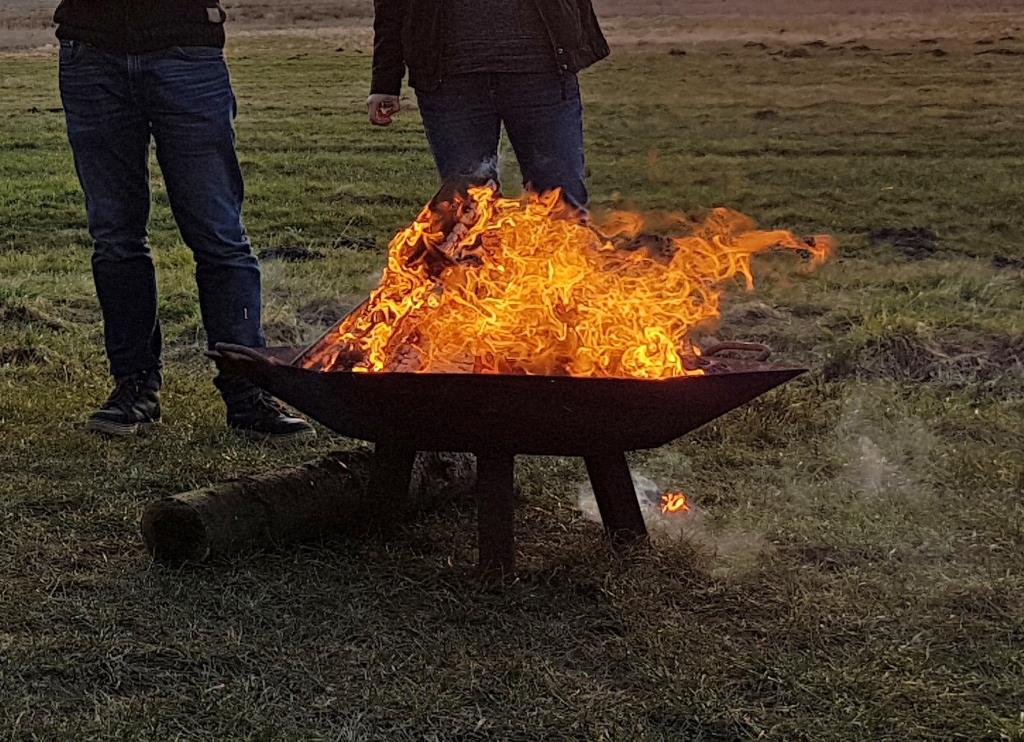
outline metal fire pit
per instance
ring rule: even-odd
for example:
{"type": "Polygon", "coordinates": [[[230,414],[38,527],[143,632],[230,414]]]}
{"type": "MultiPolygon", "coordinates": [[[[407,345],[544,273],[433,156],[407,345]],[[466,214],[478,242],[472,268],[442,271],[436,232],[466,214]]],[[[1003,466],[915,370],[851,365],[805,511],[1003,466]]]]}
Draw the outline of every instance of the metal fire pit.
{"type": "Polygon", "coordinates": [[[242,375],[284,402],[343,436],[375,442],[375,485],[382,497],[402,497],[407,488],[416,451],[470,452],[477,456],[479,554],[481,570],[509,574],[515,571],[513,466],[515,455],[577,456],[584,458],[606,531],[616,545],[645,539],[647,534],[624,453],[663,446],[807,371],[765,363],[767,352],[758,361],[710,358],[717,350],[738,348],[734,343],[706,353],[706,375],[655,381],[625,379],[457,374],[318,372],[291,365],[303,350],[299,348],[254,349],[220,344],[212,355],[222,371],[242,375]]]}

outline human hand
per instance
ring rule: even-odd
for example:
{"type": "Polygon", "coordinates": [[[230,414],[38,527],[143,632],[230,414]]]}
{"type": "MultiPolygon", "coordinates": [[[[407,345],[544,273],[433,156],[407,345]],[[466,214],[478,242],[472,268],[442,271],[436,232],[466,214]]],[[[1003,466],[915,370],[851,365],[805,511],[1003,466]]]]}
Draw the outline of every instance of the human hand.
{"type": "Polygon", "coordinates": [[[367,101],[370,123],[376,126],[388,126],[393,122],[393,118],[401,109],[400,99],[398,96],[386,94],[371,94],[367,101]]]}

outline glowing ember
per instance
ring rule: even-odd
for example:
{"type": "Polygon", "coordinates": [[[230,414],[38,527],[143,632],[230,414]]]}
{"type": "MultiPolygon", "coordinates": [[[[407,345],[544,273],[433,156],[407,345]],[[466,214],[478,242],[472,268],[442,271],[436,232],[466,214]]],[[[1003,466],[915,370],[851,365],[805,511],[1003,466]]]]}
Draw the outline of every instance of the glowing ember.
{"type": "Polygon", "coordinates": [[[662,496],[661,505],[661,511],[666,514],[670,514],[687,512],[691,509],[686,495],[680,492],[668,492],[662,496]]]}
{"type": "Polygon", "coordinates": [[[826,258],[831,246],[828,237],[804,241],[785,231],[758,231],[751,219],[725,209],[715,209],[701,224],[674,217],[670,225],[679,236],[663,237],[643,234],[647,221],[638,214],[615,213],[597,225],[565,205],[557,192],[502,199],[490,185],[425,208],[413,224],[393,238],[383,279],[366,303],[334,327],[301,361],[307,369],[367,372],[448,372],[625,377],[655,379],[701,374],[691,333],[696,327],[719,316],[722,285],[740,274],[752,289],[751,256],[776,248],[798,251],[817,265],[826,258]]]}

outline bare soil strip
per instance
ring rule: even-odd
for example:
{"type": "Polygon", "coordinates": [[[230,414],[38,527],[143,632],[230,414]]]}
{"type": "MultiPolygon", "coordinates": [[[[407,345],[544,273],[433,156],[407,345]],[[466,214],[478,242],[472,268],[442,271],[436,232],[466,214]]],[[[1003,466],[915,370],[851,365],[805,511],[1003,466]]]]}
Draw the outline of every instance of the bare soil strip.
{"type": "MultiPolygon", "coordinates": [[[[865,0],[855,3],[845,0],[816,0],[807,3],[794,0],[744,0],[680,2],[676,0],[598,0],[597,7],[613,44],[620,47],[746,41],[772,41],[778,43],[805,43],[818,39],[830,42],[852,40],[885,42],[925,38],[972,42],[1024,32],[1024,11],[1019,4],[996,0],[963,0],[943,2],[939,10],[931,0],[865,0]]],[[[350,40],[363,46],[369,45],[372,4],[367,0],[342,0],[335,2],[312,0],[286,0],[277,3],[260,0],[225,1],[234,33],[313,35],[350,40]]],[[[24,49],[52,44],[52,0],[6,0],[0,3],[0,49],[24,49]]]]}

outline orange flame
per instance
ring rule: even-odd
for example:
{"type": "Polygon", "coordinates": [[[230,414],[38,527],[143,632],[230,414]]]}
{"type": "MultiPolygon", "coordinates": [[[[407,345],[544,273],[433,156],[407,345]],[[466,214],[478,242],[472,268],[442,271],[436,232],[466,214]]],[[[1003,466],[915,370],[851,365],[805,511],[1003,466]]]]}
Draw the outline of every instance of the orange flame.
{"type": "Polygon", "coordinates": [[[703,222],[694,224],[677,217],[672,225],[684,233],[674,237],[643,236],[646,220],[638,214],[614,212],[598,226],[564,203],[557,192],[514,199],[500,197],[491,185],[425,208],[415,222],[392,240],[383,279],[365,304],[344,319],[303,357],[304,367],[323,370],[501,373],[659,379],[704,373],[695,364],[699,351],[689,336],[696,327],[719,316],[722,284],[740,274],[752,289],[751,256],[775,248],[799,251],[817,265],[831,250],[828,237],[804,241],[785,231],[758,231],[751,219],[726,209],[715,209],[703,222]]]}
{"type": "Polygon", "coordinates": [[[661,505],[661,512],[667,514],[687,512],[691,509],[687,496],[681,492],[668,492],[662,496],[661,505]]]}

